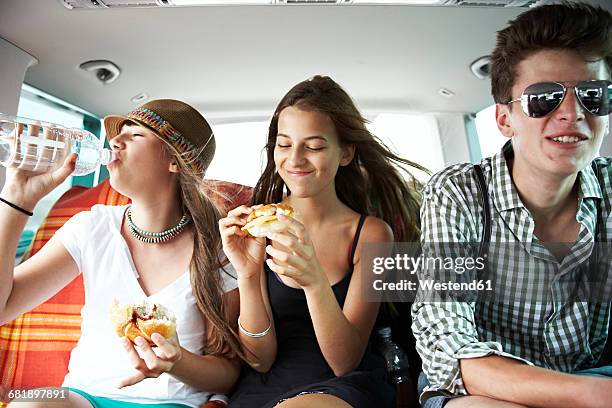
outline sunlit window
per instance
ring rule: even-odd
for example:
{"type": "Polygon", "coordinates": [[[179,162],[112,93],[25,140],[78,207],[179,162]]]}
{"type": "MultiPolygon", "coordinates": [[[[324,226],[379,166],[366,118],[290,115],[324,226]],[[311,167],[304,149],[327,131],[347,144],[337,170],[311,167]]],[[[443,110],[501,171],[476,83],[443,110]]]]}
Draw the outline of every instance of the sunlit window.
{"type": "Polygon", "coordinates": [[[212,125],[215,136],[216,150],[214,158],[206,174],[206,178],[228,181],[250,186],[254,186],[263,170],[264,158],[264,148],[267,138],[269,121],[247,122],[212,125]]]}
{"type": "Polygon", "coordinates": [[[499,152],[501,148],[509,139],[503,136],[497,127],[495,116],[495,105],[491,105],[477,113],[475,121],[482,155],[483,158],[492,156],[499,152]]]}
{"type": "MultiPolygon", "coordinates": [[[[404,114],[380,114],[371,122],[369,130],[378,137],[395,153],[399,156],[417,163],[429,169],[434,173],[444,168],[444,162],[440,140],[435,122],[430,115],[404,114]]],[[[425,173],[413,171],[413,175],[423,181],[429,179],[425,173]]]]}

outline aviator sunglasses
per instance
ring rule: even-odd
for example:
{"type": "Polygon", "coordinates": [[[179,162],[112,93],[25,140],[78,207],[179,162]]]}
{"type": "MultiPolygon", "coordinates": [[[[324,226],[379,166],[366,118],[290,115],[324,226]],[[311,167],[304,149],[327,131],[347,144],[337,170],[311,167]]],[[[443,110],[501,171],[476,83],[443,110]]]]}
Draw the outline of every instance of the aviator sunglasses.
{"type": "Polygon", "coordinates": [[[506,102],[509,104],[520,101],[523,112],[528,116],[534,118],[541,118],[551,113],[560,106],[567,93],[569,88],[573,88],[577,99],[582,107],[592,115],[603,116],[610,114],[612,102],[612,82],[607,80],[587,80],[589,81],[571,82],[542,82],[529,85],[523,92],[520,98],[506,102]]]}

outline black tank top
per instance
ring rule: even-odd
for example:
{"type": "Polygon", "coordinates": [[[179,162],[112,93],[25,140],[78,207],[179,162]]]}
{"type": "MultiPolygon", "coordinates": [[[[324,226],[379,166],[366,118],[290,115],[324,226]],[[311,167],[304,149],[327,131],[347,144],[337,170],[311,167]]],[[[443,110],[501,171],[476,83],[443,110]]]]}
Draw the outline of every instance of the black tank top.
{"type": "MultiPolygon", "coordinates": [[[[280,277],[265,265],[265,270],[267,274],[267,284],[270,302],[274,319],[277,338],[277,362],[291,360],[293,364],[302,362],[308,366],[309,370],[314,366],[318,366],[317,371],[328,375],[333,373],[327,364],[318,345],[304,291],[300,288],[295,288],[288,286],[281,281],[280,277]]],[[[347,272],[340,281],[332,285],[332,289],[340,307],[343,307],[354,268],[353,260],[362,227],[366,217],[361,215],[349,253],[349,267],[347,272]]]]}
{"type": "MultiPolygon", "coordinates": [[[[230,400],[229,408],[273,407],[280,401],[303,392],[322,392],[337,396],[356,408],[384,407],[392,407],[394,394],[393,390],[386,381],[385,361],[379,355],[371,353],[369,342],[359,366],[354,371],[337,378],[326,361],[319,347],[303,289],[287,286],[264,262],[264,269],[267,276],[267,287],[274,321],[277,340],[277,354],[273,365],[267,373],[262,374],[245,365],[239,383],[230,400]]],[[[340,307],[343,308],[354,267],[353,260],[360,233],[366,217],[361,215],[348,255],[349,263],[348,271],[340,281],[331,286],[340,307]]]]}

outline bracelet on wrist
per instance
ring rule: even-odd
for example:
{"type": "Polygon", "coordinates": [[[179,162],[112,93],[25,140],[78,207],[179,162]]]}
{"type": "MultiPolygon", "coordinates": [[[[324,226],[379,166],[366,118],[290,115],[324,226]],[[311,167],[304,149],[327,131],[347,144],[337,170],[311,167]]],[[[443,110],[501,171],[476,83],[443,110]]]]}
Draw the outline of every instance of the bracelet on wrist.
{"type": "Polygon", "coordinates": [[[33,214],[33,212],[27,210],[19,206],[4,199],[0,197],[0,202],[4,203],[14,209],[28,216],[32,216],[33,214]]]}
{"type": "Polygon", "coordinates": [[[253,333],[246,330],[241,324],[240,319],[240,315],[238,318],[238,325],[239,331],[249,337],[254,338],[260,338],[266,336],[269,332],[271,330],[272,324],[271,319],[269,326],[264,331],[257,333],[253,333]]]}

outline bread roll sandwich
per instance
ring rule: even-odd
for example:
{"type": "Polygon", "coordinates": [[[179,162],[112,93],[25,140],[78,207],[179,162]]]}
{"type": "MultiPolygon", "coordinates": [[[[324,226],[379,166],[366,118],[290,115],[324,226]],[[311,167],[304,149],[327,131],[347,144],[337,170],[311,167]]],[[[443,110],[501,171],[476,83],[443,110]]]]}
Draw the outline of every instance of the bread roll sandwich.
{"type": "Polygon", "coordinates": [[[126,336],[133,343],[136,337],[140,336],[147,340],[151,346],[155,346],[151,338],[152,333],[158,333],[167,339],[176,335],[176,319],[173,313],[165,307],[159,304],[144,301],[138,304],[122,304],[115,299],[111,305],[110,312],[111,321],[117,333],[120,337],[126,336]]]}
{"type": "Polygon", "coordinates": [[[283,214],[288,217],[298,218],[293,208],[284,204],[267,204],[252,211],[248,216],[246,225],[242,227],[242,230],[247,232],[254,237],[264,237],[270,233],[281,231],[287,228],[288,225],[278,220],[278,215],[283,214]]]}

